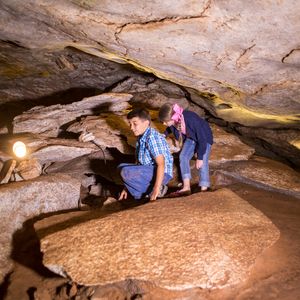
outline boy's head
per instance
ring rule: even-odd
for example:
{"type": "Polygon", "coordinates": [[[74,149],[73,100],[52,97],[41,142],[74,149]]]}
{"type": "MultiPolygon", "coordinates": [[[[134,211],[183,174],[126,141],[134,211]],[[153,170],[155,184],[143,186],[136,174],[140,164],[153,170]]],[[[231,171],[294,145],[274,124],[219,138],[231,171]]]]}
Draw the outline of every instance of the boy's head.
{"type": "Polygon", "coordinates": [[[130,128],[135,136],[139,136],[143,134],[150,125],[151,119],[149,112],[146,109],[142,108],[138,108],[134,109],[128,113],[127,118],[129,122],[130,128]]]}

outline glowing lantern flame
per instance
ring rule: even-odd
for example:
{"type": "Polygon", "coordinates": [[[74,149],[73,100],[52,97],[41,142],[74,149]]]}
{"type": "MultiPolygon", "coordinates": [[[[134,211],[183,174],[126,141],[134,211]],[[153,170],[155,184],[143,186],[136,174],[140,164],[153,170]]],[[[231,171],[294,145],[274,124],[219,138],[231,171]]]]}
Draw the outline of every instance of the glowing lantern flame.
{"type": "Polygon", "coordinates": [[[13,151],[15,155],[19,158],[21,158],[25,157],[27,152],[26,147],[26,146],[23,142],[19,141],[18,141],[14,143],[13,147],[13,151]]]}

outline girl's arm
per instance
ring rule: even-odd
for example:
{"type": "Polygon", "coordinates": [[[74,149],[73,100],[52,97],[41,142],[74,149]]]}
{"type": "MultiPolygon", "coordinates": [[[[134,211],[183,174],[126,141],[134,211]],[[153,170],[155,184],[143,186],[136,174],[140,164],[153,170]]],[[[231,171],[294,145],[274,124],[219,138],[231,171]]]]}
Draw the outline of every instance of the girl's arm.
{"type": "Polygon", "coordinates": [[[198,129],[196,133],[197,142],[196,140],[197,147],[197,151],[196,149],[197,155],[197,159],[202,161],[203,157],[204,154],[206,150],[207,140],[205,136],[201,131],[201,129],[198,129]]]}
{"type": "Polygon", "coordinates": [[[203,122],[202,121],[199,116],[199,119],[197,120],[193,123],[193,130],[195,131],[196,143],[196,147],[197,159],[201,161],[202,161],[204,153],[205,153],[206,149],[207,142],[207,138],[203,122]]]}
{"type": "Polygon", "coordinates": [[[166,137],[171,134],[173,134],[176,140],[178,140],[180,135],[178,130],[177,130],[175,126],[170,126],[169,128],[168,126],[164,133],[165,137],[166,137]]]}
{"type": "Polygon", "coordinates": [[[166,138],[168,136],[173,133],[172,132],[172,131],[170,127],[167,127],[163,134],[164,134],[166,138]]]}

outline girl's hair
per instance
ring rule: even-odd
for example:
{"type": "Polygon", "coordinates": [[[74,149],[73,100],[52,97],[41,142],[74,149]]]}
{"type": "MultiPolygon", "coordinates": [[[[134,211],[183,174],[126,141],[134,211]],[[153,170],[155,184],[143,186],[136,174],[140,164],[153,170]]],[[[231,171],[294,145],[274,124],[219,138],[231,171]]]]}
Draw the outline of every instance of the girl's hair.
{"type": "MultiPolygon", "coordinates": [[[[163,105],[162,105],[159,111],[159,113],[158,117],[161,122],[167,122],[171,120],[173,113],[174,115],[173,104],[167,103],[163,105]]],[[[180,148],[182,147],[183,143],[183,139],[181,129],[181,122],[179,122],[176,126],[179,132],[179,136],[178,140],[180,148]]]]}
{"type": "Polygon", "coordinates": [[[173,105],[169,103],[166,103],[162,105],[159,111],[159,113],[158,117],[161,122],[165,122],[170,121],[172,116],[174,112],[173,109],[173,105]]]}

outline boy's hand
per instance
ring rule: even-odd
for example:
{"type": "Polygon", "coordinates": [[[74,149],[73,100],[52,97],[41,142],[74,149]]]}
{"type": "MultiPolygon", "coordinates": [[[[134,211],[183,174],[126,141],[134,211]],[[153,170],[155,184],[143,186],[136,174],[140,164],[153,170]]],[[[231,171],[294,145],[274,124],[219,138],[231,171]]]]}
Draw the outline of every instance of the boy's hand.
{"type": "Polygon", "coordinates": [[[86,131],[84,131],[84,133],[83,131],[79,137],[79,141],[82,142],[86,142],[93,141],[95,140],[95,136],[93,135],[94,134],[86,131]]]}
{"type": "Polygon", "coordinates": [[[158,199],[157,198],[159,194],[159,188],[156,188],[154,187],[152,192],[150,196],[150,201],[154,201],[158,199]]]}
{"type": "Polygon", "coordinates": [[[128,193],[126,189],[124,188],[120,194],[120,195],[118,199],[119,200],[127,199],[128,193]]]}

